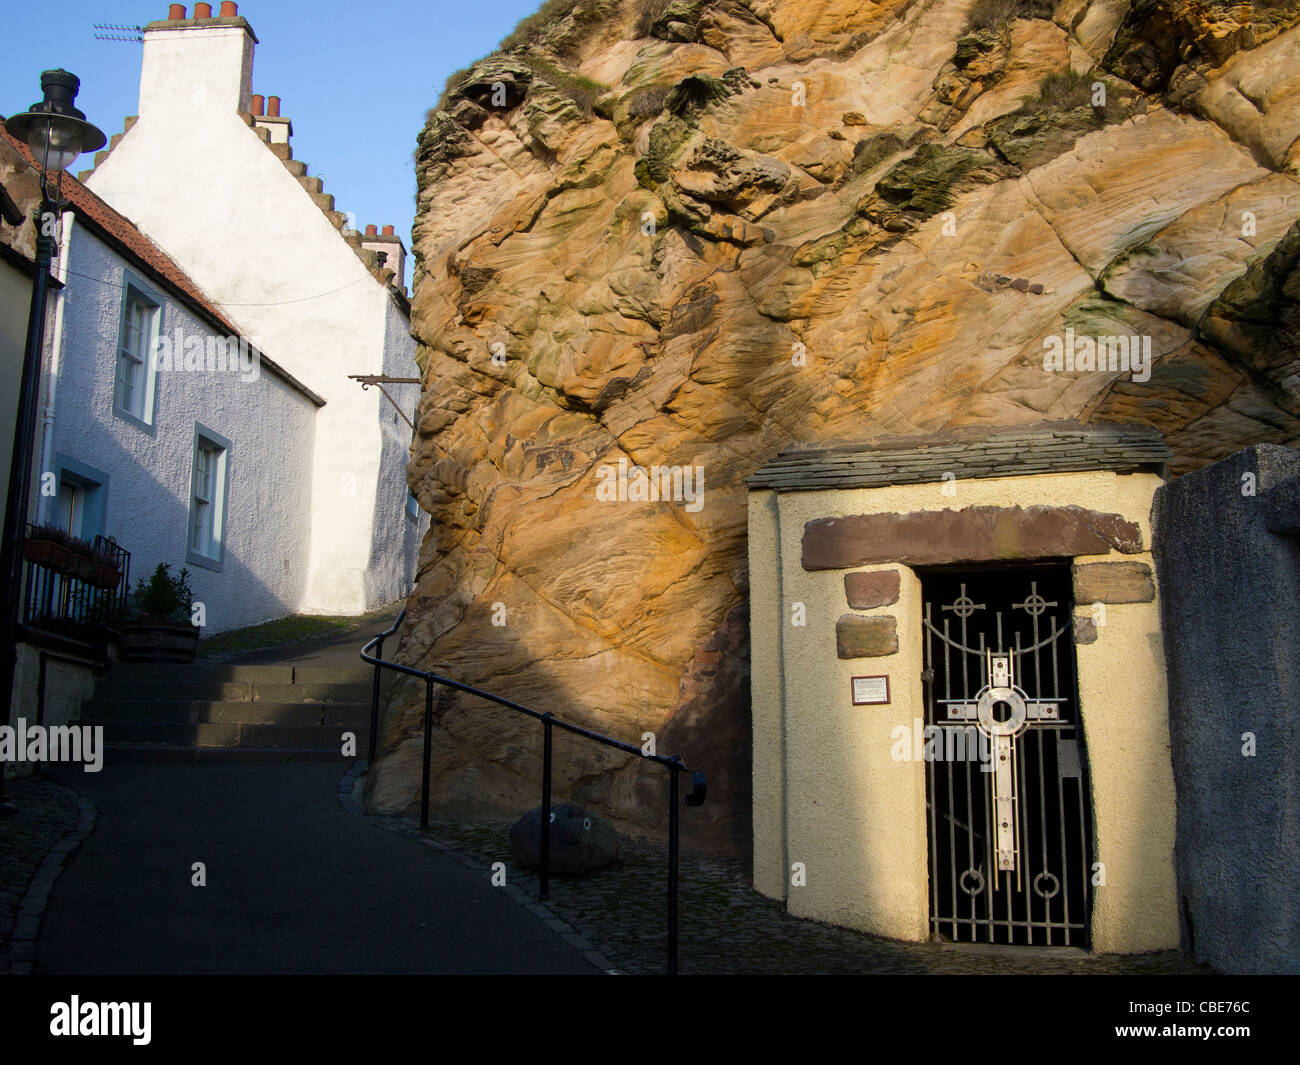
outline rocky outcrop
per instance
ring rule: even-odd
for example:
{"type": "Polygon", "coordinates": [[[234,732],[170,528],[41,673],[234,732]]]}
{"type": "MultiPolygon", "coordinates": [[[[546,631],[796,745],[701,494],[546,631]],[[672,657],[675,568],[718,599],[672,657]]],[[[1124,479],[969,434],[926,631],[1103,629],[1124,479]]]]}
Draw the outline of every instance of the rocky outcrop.
{"type": "MultiPolygon", "coordinates": [[[[1259,441],[1294,442],[1299,432],[1294,232],[1300,213],[1300,29],[1296,2],[1195,5],[1179,0],[1065,0],[1054,7],[983,0],[684,0],[612,3],[549,3],[551,22],[459,75],[419,136],[413,322],[425,384],[408,482],[433,520],[398,655],[641,744],[644,736],[710,774],[710,801],[683,824],[743,848],[748,828],[746,476],[790,444],[1060,418],[1139,420],[1165,432],[1181,473],[1259,441]],[[1149,337],[1150,373],[1044,371],[1044,339],[1079,334],[1149,337]],[[698,501],[603,492],[619,469],[701,470],[698,501]]],[[[439,705],[433,742],[435,802],[441,809],[519,812],[537,801],[538,727],[463,697],[439,705]]],[[[663,773],[631,757],[574,742],[557,749],[557,794],[641,831],[663,823],[663,773]]],[[[417,790],[423,692],[399,686],[387,710],[384,752],[370,778],[369,801],[382,809],[408,806],[417,790]]]]}

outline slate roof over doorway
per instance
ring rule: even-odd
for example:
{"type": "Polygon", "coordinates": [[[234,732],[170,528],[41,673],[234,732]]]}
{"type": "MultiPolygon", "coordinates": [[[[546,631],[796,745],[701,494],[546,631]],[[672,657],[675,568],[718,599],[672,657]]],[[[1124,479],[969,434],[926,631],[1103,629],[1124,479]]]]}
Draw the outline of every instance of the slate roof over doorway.
{"type": "Polygon", "coordinates": [[[943,481],[945,472],[959,480],[1095,470],[1164,472],[1171,453],[1159,431],[1140,424],[1062,422],[1058,420],[1006,428],[972,427],[912,436],[885,436],[872,441],[836,443],[784,450],[744,481],[751,490],[770,489],[788,491],[862,488],[943,481]]]}

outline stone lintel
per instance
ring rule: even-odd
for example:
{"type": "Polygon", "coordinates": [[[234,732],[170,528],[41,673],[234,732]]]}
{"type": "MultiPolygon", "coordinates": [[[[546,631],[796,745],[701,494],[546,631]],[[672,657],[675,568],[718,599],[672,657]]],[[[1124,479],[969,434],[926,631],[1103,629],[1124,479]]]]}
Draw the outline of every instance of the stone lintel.
{"type": "Polygon", "coordinates": [[[1022,507],[979,506],[958,510],[871,514],[813,520],[805,525],[802,541],[802,565],[805,570],[841,569],[886,562],[918,565],[1100,555],[1115,550],[1132,555],[1143,549],[1140,527],[1118,514],[1099,512],[1075,506],[1059,507],[1038,506],[1022,507]]]}

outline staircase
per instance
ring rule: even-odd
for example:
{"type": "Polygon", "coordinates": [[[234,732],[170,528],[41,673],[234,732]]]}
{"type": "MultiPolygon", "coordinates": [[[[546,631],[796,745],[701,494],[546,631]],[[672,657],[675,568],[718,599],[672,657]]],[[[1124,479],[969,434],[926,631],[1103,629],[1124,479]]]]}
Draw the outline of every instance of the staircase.
{"type": "Polygon", "coordinates": [[[355,734],[355,757],[366,757],[373,672],[366,668],[289,665],[146,665],[117,663],[97,682],[94,697],[83,702],[80,724],[104,726],[105,760],[118,763],[149,761],[352,761],[343,754],[344,733],[355,734]]]}

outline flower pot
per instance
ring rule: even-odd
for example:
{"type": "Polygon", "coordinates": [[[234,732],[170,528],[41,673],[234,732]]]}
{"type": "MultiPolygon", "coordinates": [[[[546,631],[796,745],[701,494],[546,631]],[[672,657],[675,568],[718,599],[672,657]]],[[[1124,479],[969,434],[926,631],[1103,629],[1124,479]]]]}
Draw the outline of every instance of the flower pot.
{"type": "Polygon", "coordinates": [[[123,662],[158,663],[191,663],[196,656],[200,629],[188,623],[178,623],[162,621],[138,621],[123,623],[119,629],[121,635],[120,657],[123,662]]]}
{"type": "Polygon", "coordinates": [[[71,554],[65,546],[52,540],[36,539],[25,539],[23,545],[24,559],[32,564],[43,566],[57,572],[66,574],[71,554]]]}
{"type": "Polygon", "coordinates": [[[74,551],[70,551],[67,565],[66,574],[75,579],[89,583],[96,573],[98,565],[96,559],[74,551]]]}
{"type": "Polygon", "coordinates": [[[86,578],[87,582],[97,588],[111,590],[117,586],[121,578],[121,571],[116,565],[103,561],[97,561],[91,575],[86,578]]]}

